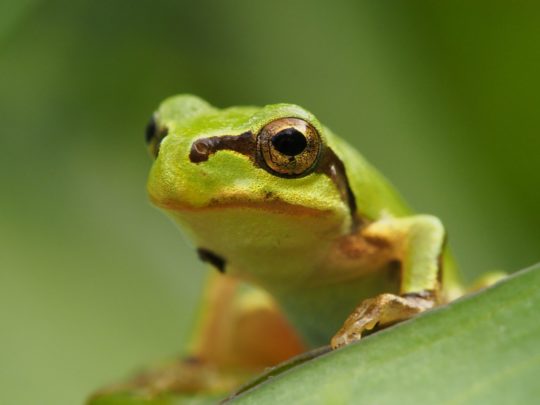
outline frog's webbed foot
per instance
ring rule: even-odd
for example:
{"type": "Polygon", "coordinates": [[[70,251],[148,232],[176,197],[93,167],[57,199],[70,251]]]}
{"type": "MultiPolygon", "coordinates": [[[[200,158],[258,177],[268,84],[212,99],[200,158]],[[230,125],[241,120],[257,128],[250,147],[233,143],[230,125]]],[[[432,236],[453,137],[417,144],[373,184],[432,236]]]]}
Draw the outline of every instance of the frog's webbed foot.
{"type": "Polygon", "coordinates": [[[168,392],[197,393],[201,392],[210,393],[216,393],[227,392],[241,383],[246,376],[241,373],[237,374],[231,371],[226,372],[197,358],[188,358],[181,361],[176,362],[165,367],[152,370],[142,373],[135,377],[132,382],[139,390],[143,390],[152,395],[168,392]]]}
{"type": "Polygon", "coordinates": [[[331,345],[333,349],[349,344],[360,339],[363,333],[372,329],[376,326],[385,326],[405,320],[415,315],[433,307],[436,303],[433,294],[415,294],[397,295],[388,293],[384,293],[372,298],[367,299],[362,302],[345,321],[342,327],[331,340],[331,345]]]}
{"type": "MultiPolygon", "coordinates": [[[[241,370],[221,370],[213,365],[196,358],[188,358],[173,362],[144,371],[127,381],[104,388],[94,394],[92,400],[120,394],[147,400],[153,399],[168,395],[175,395],[179,398],[186,396],[222,396],[241,385],[252,376],[253,371],[241,370]]],[[[89,404],[94,403],[89,400],[89,404]]]]}

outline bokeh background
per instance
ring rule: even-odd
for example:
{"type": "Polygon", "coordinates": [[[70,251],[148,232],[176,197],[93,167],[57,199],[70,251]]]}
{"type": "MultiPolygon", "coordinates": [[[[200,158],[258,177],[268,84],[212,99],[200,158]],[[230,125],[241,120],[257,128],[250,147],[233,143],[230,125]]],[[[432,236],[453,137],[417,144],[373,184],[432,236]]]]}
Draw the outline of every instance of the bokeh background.
{"type": "Polygon", "coordinates": [[[151,163],[143,143],[143,127],[161,99],[181,91],[199,94],[217,106],[295,102],[309,109],[333,130],[350,141],[394,182],[416,210],[441,216],[448,228],[451,244],[468,281],[487,269],[517,270],[540,260],[540,113],[540,9],[532,3],[511,6],[502,2],[256,1],[73,1],[3,0],[0,9],[0,404],[76,404],[97,387],[126,375],[138,367],[177,352],[185,338],[205,268],[171,222],[147,202],[144,183],[151,163]]]}

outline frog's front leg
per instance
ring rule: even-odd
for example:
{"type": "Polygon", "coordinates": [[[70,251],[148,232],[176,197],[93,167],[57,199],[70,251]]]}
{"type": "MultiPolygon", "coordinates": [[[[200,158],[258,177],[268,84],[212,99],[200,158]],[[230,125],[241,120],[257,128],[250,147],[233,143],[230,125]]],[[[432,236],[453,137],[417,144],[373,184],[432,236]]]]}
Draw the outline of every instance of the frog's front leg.
{"type": "Polygon", "coordinates": [[[391,257],[400,264],[401,278],[399,295],[386,293],[364,300],[347,319],[342,327],[332,339],[331,344],[334,349],[360,339],[363,333],[378,325],[384,326],[407,319],[434,306],[438,303],[442,268],[442,257],[445,239],[445,230],[439,219],[428,215],[419,215],[402,218],[387,218],[372,223],[360,231],[359,237],[364,241],[382,241],[386,245],[390,245],[391,257]]]}

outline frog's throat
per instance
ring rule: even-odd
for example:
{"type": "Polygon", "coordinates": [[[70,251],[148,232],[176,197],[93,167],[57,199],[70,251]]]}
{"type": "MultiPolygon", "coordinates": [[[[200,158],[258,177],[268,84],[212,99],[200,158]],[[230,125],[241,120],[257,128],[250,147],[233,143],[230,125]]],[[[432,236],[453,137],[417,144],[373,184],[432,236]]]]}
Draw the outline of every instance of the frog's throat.
{"type": "MultiPolygon", "coordinates": [[[[255,167],[260,169],[264,169],[258,156],[257,149],[257,138],[250,130],[239,135],[226,135],[201,138],[194,141],[190,151],[189,158],[192,163],[197,164],[207,161],[211,155],[223,150],[230,150],[244,155],[248,157],[255,167]]],[[[342,199],[348,207],[351,218],[353,231],[357,229],[360,225],[360,219],[357,212],[357,208],[355,196],[350,185],[344,164],[341,160],[330,147],[324,146],[314,171],[328,176],[334,183],[342,199]]]]}

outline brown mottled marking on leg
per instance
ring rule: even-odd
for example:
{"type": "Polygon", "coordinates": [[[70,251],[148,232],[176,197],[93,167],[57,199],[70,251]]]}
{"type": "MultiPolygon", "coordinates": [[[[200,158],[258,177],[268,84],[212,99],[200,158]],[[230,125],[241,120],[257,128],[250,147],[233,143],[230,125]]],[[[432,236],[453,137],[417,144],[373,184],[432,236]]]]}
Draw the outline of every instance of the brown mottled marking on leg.
{"type": "Polygon", "coordinates": [[[435,303],[432,297],[432,292],[422,292],[402,296],[386,293],[364,300],[353,312],[346,320],[343,326],[331,340],[331,346],[335,349],[353,342],[359,340],[365,332],[371,330],[377,325],[386,326],[405,320],[435,306],[435,303]]]}
{"type": "Polygon", "coordinates": [[[381,236],[378,236],[366,234],[365,236],[364,234],[364,239],[370,244],[380,249],[388,249],[392,247],[392,244],[389,239],[385,238],[381,236]]]}
{"type": "Polygon", "coordinates": [[[347,257],[351,259],[356,259],[362,257],[367,257],[376,255],[381,256],[388,254],[391,250],[392,246],[389,241],[382,238],[367,236],[360,234],[355,234],[351,235],[348,235],[342,238],[339,243],[339,247],[342,253],[347,257]]]}

